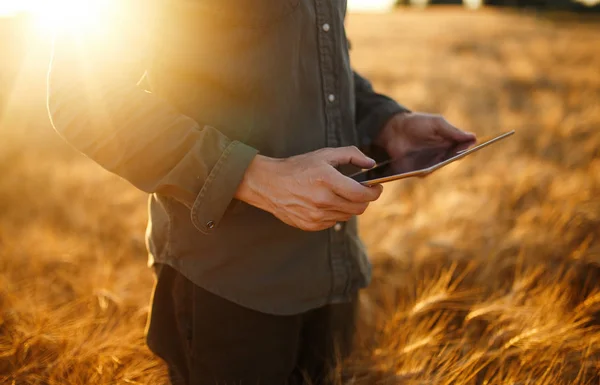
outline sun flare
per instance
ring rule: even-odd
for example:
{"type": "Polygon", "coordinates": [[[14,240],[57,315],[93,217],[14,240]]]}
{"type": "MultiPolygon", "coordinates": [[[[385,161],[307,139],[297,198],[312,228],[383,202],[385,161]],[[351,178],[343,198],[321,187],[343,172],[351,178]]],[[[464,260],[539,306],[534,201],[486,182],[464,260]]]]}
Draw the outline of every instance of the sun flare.
{"type": "Polygon", "coordinates": [[[11,14],[11,13],[28,12],[33,16],[37,28],[44,33],[56,30],[68,30],[77,33],[81,33],[98,29],[102,24],[104,17],[114,1],[108,0],[2,0],[4,4],[0,6],[0,13],[11,14]]]}

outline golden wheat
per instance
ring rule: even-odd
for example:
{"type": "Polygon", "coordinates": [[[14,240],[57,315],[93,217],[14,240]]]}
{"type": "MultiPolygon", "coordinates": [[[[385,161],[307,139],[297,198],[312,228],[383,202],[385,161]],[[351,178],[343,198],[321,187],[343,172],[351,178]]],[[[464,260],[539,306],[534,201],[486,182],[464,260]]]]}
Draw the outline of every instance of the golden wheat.
{"type": "MultiPolygon", "coordinates": [[[[339,380],[353,384],[596,384],[600,382],[600,49],[600,28],[597,18],[569,19],[487,11],[473,13],[444,9],[379,15],[351,15],[348,23],[354,64],[381,89],[416,110],[440,112],[457,125],[481,134],[516,128],[516,137],[422,180],[409,180],[386,185],[384,196],[362,217],[361,230],[375,263],[373,284],[361,297],[362,314],[355,353],[337,374],[339,380]]],[[[34,121],[15,113],[3,122],[0,167],[0,384],[165,384],[165,368],[144,346],[143,331],[153,279],[145,264],[143,233],[146,214],[143,194],[79,156],[54,138],[40,114],[34,121]]],[[[21,109],[27,112],[29,101],[21,101],[21,109]]]]}

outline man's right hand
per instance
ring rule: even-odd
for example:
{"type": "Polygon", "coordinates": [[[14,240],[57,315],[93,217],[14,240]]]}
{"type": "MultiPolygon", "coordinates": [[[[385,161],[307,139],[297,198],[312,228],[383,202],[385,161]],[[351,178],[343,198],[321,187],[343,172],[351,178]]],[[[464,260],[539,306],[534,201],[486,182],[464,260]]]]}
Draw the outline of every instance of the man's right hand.
{"type": "Polygon", "coordinates": [[[367,187],[340,173],[335,167],[344,164],[352,164],[363,169],[375,166],[375,161],[369,158],[355,147],[343,147],[341,148],[327,148],[284,159],[276,159],[258,155],[249,166],[236,193],[235,198],[269,212],[287,224],[308,231],[318,231],[332,227],[338,222],[347,221],[353,216],[362,214],[371,202],[379,198],[383,189],[381,185],[367,187]]]}

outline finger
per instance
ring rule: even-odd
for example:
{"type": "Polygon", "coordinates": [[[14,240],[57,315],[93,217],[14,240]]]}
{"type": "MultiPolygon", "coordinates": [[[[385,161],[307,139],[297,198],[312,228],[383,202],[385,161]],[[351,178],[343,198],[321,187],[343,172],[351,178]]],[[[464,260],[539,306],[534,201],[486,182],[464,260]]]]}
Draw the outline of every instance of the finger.
{"type": "Polygon", "coordinates": [[[339,221],[323,221],[319,222],[302,222],[296,227],[298,227],[306,231],[320,231],[333,227],[339,221]]]}
{"type": "Polygon", "coordinates": [[[352,217],[357,216],[362,214],[363,213],[359,213],[353,214],[345,212],[340,211],[335,213],[335,216],[337,220],[337,222],[345,222],[349,221],[352,217]]]}
{"type": "Polygon", "coordinates": [[[376,161],[368,157],[355,146],[348,146],[350,147],[331,148],[324,152],[325,160],[334,167],[345,164],[352,164],[358,167],[365,168],[370,168],[374,166],[376,161]]]}
{"type": "Polygon", "coordinates": [[[438,135],[451,140],[459,142],[471,141],[476,139],[476,136],[472,133],[463,131],[454,126],[443,119],[441,119],[438,125],[438,135]]]}
{"type": "Polygon", "coordinates": [[[353,202],[346,199],[340,196],[336,195],[336,199],[332,201],[332,205],[328,210],[332,211],[336,213],[340,213],[351,216],[360,215],[364,213],[368,206],[369,202],[353,202]]]}
{"type": "Polygon", "coordinates": [[[341,197],[353,202],[361,203],[374,201],[378,199],[383,189],[381,185],[370,187],[362,185],[356,181],[343,175],[335,170],[331,170],[334,171],[328,179],[328,184],[332,191],[341,197]]]}
{"type": "MultiPolygon", "coordinates": [[[[340,212],[351,216],[362,214],[368,206],[368,202],[352,202],[342,197],[330,190],[326,190],[325,194],[320,192],[313,195],[314,205],[319,209],[325,210],[327,213],[332,212],[340,212]]],[[[325,214],[325,218],[328,219],[327,214],[325,214]]]]}
{"type": "Polygon", "coordinates": [[[334,221],[334,224],[340,222],[346,222],[350,220],[351,218],[361,214],[354,214],[342,211],[335,211],[331,210],[333,211],[328,211],[327,216],[327,220],[323,222],[327,222],[334,221]]]}

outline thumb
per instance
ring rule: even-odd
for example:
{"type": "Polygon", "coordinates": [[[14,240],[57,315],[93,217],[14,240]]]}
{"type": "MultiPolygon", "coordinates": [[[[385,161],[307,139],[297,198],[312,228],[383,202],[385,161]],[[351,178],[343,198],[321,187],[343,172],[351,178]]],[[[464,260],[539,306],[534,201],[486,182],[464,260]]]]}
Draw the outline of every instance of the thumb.
{"type": "Polygon", "coordinates": [[[325,161],[335,167],[346,164],[350,164],[362,168],[371,168],[376,164],[375,160],[368,157],[355,146],[348,146],[350,147],[331,148],[325,154],[325,161]]]}
{"type": "Polygon", "coordinates": [[[470,141],[476,139],[476,136],[472,133],[466,132],[461,130],[449,123],[444,121],[441,128],[444,136],[449,139],[459,142],[470,141]]]}

